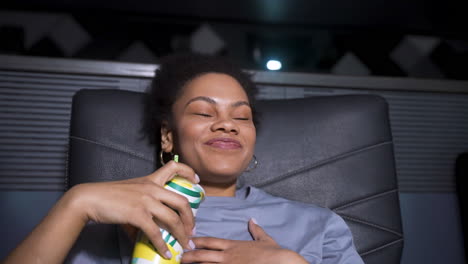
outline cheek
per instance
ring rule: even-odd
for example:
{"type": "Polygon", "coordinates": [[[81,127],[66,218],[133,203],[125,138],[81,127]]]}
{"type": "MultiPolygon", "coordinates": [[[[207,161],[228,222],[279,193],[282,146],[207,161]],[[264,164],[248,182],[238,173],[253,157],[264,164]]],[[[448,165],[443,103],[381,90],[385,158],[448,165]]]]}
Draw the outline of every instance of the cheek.
{"type": "Polygon", "coordinates": [[[193,146],[193,143],[200,139],[204,133],[206,129],[206,125],[195,122],[181,122],[178,127],[177,132],[178,137],[178,141],[181,146],[193,146]]]}
{"type": "Polygon", "coordinates": [[[246,130],[247,133],[246,134],[245,139],[246,137],[246,142],[250,145],[251,151],[254,152],[256,140],[256,132],[255,127],[248,127],[246,130]]]}

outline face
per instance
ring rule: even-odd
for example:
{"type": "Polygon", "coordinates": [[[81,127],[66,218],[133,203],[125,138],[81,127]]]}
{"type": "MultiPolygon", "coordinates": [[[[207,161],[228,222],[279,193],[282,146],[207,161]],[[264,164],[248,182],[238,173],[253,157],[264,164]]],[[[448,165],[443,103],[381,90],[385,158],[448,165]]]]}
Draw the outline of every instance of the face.
{"type": "Polygon", "coordinates": [[[253,156],[256,134],[252,113],[246,93],[238,82],[227,74],[208,73],[200,76],[191,81],[183,88],[183,92],[173,106],[173,124],[162,128],[162,148],[167,152],[172,151],[180,155],[181,161],[192,167],[201,178],[202,182],[219,183],[230,183],[235,182],[237,178],[247,167],[253,156]]]}

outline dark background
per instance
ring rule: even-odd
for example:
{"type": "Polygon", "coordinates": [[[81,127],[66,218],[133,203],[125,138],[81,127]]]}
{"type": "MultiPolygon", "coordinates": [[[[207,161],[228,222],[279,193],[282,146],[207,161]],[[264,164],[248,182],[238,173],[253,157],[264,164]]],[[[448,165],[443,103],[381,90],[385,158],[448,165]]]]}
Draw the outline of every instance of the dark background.
{"type": "Polygon", "coordinates": [[[330,0],[326,1],[306,0],[177,1],[143,0],[134,1],[46,0],[18,0],[0,2],[0,53],[39,56],[79,58],[100,60],[157,63],[159,57],[178,51],[196,51],[227,56],[239,61],[245,68],[264,69],[267,59],[277,59],[282,62],[284,71],[327,73],[349,75],[369,75],[453,79],[468,79],[468,38],[465,14],[467,10],[461,1],[383,0],[345,1],[330,0]],[[44,23],[39,33],[37,23],[44,23]],[[47,24],[47,19],[56,21],[47,24]],[[36,23],[36,29],[30,25],[36,23]],[[32,41],[30,35],[36,36],[32,41]]]}

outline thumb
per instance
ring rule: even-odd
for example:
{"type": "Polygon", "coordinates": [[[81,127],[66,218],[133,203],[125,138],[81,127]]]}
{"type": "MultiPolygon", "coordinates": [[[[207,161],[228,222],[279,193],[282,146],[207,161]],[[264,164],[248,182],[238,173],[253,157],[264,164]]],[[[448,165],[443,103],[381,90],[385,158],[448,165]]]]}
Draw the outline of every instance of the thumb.
{"type": "Polygon", "coordinates": [[[251,218],[248,223],[249,232],[255,241],[272,241],[274,242],[273,238],[270,237],[263,229],[257,222],[254,218],[251,218]]]}

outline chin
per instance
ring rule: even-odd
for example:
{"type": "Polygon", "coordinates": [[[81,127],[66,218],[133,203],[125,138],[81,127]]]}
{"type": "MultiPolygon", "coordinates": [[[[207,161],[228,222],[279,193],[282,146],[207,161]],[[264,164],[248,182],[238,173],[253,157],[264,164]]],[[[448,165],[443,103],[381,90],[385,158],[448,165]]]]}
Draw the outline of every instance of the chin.
{"type": "Polygon", "coordinates": [[[201,181],[221,183],[231,183],[237,180],[237,177],[241,175],[250,162],[249,153],[238,151],[223,151],[216,149],[208,148],[209,151],[202,149],[205,151],[194,151],[197,155],[192,156],[193,162],[189,163],[194,167],[192,167],[203,180],[201,181]]]}
{"type": "Polygon", "coordinates": [[[224,163],[217,163],[214,167],[212,163],[211,166],[207,166],[205,171],[201,174],[202,180],[207,182],[220,183],[231,183],[236,181],[239,176],[243,173],[244,170],[242,165],[235,166],[231,163],[227,163],[223,162],[224,163]]]}

